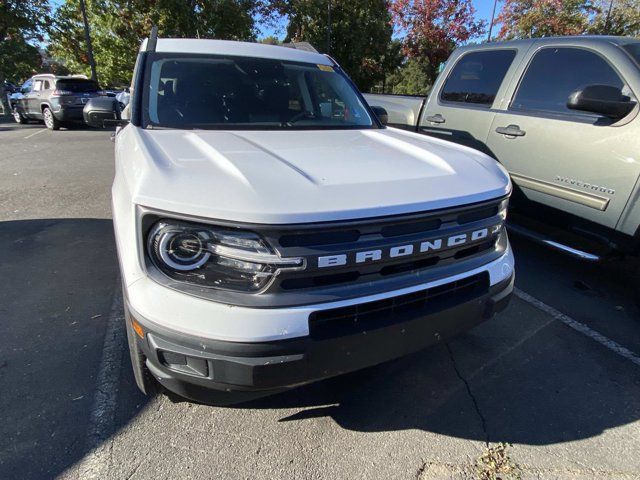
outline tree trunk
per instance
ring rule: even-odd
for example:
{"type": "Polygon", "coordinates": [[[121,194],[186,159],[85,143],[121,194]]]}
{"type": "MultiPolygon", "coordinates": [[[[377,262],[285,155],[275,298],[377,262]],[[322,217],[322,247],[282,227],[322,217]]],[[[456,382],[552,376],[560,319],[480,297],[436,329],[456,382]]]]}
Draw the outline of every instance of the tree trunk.
{"type": "Polygon", "coordinates": [[[86,10],[85,0],[80,0],[80,6],[83,19],[84,27],[84,32],[87,49],[87,55],[91,70],[91,79],[97,82],[98,80],[95,61],[94,59],[92,46],[90,34],[90,30],[86,10]]]}
{"type": "Polygon", "coordinates": [[[0,75],[0,106],[3,115],[10,115],[11,112],[8,100],[7,93],[4,86],[4,78],[0,75]]]}

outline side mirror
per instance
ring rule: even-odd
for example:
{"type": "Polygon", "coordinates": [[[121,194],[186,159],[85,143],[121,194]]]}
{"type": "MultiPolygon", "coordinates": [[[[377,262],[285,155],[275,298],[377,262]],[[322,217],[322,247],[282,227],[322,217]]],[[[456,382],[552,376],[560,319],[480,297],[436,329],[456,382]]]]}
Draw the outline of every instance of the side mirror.
{"type": "Polygon", "coordinates": [[[371,106],[371,109],[376,116],[383,125],[387,125],[389,119],[388,116],[388,112],[383,107],[379,106],[371,106]]]}
{"type": "Polygon", "coordinates": [[[615,87],[604,85],[590,85],[571,93],[567,101],[567,107],[570,109],[589,112],[599,114],[615,120],[618,120],[628,115],[637,104],[628,97],[622,94],[621,89],[615,87]]]}
{"type": "Polygon", "coordinates": [[[104,128],[107,126],[113,126],[117,123],[122,122],[120,112],[119,104],[115,98],[109,97],[94,97],[88,101],[83,110],[83,116],[86,124],[95,128],[104,128]]]}

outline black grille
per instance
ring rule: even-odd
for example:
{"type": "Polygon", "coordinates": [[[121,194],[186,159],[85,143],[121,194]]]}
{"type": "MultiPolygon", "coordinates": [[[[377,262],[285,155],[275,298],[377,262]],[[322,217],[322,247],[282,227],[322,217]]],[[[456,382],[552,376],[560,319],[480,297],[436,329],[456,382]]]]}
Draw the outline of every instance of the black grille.
{"type": "Polygon", "coordinates": [[[271,292],[281,292],[312,291],[351,284],[363,284],[397,276],[411,276],[435,267],[444,267],[470,258],[496,253],[499,230],[494,228],[503,222],[498,214],[501,198],[490,202],[439,211],[365,220],[285,227],[280,231],[267,232],[268,241],[277,248],[282,257],[303,257],[307,259],[307,269],[300,271],[283,271],[269,288],[271,292]],[[421,253],[415,249],[413,254],[392,258],[388,254],[379,260],[360,263],[355,262],[355,252],[381,249],[468,232],[487,227],[492,233],[485,239],[421,253]],[[318,257],[347,253],[348,260],[345,264],[319,269],[318,257]]]}
{"type": "MultiPolygon", "coordinates": [[[[298,270],[282,270],[261,294],[249,294],[223,291],[185,283],[171,282],[147,260],[148,271],[156,281],[198,297],[239,306],[267,308],[275,308],[325,303],[363,297],[429,283],[441,279],[456,276],[482,267],[503,255],[508,244],[506,235],[501,234],[503,221],[498,212],[503,198],[490,201],[427,212],[354,220],[300,224],[263,225],[232,222],[215,222],[223,227],[258,233],[283,258],[300,257],[306,260],[305,268],[298,270]],[[478,237],[473,241],[421,253],[423,243],[454,235],[477,232],[477,229],[487,229],[491,232],[487,238],[478,237]],[[346,255],[349,259],[340,265],[333,265],[329,268],[319,268],[319,256],[346,255]],[[357,253],[373,250],[385,251],[384,258],[360,263],[353,260],[357,253]],[[391,255],[391,249],[404,248],[410,243],[415,250],[405,255],[391,255]]],[[[142,211],[141,228],[146,232],[165,215],[142,211]]]]}
{"type": "Polygon", "coordinates": [[[488,273],[484,273],[464,278],[453,282],[412,293],[377,301],[363,303],[352,306],[325,310],[314,312],[309,316],[309,324],[310,336],[314,339],[325,339],[360,333],[386,327],[394,324],[410,320],[436,312],[453,304],[458,304],[479,297],[488,291],[489,285],[488,273]]]}

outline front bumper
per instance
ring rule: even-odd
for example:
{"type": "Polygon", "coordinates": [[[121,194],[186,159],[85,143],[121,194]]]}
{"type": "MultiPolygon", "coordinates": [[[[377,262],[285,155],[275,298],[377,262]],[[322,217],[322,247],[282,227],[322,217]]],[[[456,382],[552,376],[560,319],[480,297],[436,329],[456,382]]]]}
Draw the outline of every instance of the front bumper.
{"type": "MultiPolygon", "coordinates": [[[[151,322],[132,308],[130,302],[126,301],[128,315],[136,320],[144,328],[144,339],[135,336],[147,358],[147,367],[165,388],[185,398],[205,403],[228,403],[228,398],[220,402],[219,391],[232,392],[236,395],[231,402],[261,396],[374,365],[420,350],[467,330],[487,319],[506,307],[513,291],[514,275],[512,270],[499,282],[490,286],[488,272],[482,272],[485,284],[464,292],[463,296],[443,295],[436,301],[425,302],[419,309],[403,310],[399,306],[392,315],[382,310],[343,334],[314,335],[312,328],[306,336],[271,341],[249,342],[236,342],[199,337],[167,328],[151,322]]],[[[391,298],[369,304],[388,305],[391,298]]],[[[402,296],[408,298],[422,292],[415,291],[402,296]]],[[[446,283],[432,288],[441,292],[446,283]]]]}

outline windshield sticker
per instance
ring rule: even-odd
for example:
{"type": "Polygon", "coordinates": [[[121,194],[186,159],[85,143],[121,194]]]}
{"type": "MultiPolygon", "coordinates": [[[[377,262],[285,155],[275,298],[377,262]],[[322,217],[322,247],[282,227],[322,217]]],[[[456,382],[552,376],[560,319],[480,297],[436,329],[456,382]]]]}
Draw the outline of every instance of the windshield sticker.
{"type": "Polygon", "coordinates": [[[334,72],[334,70],[332,66],[317,64],[318,68],[323,71],[330,72],[334,72]]]}

